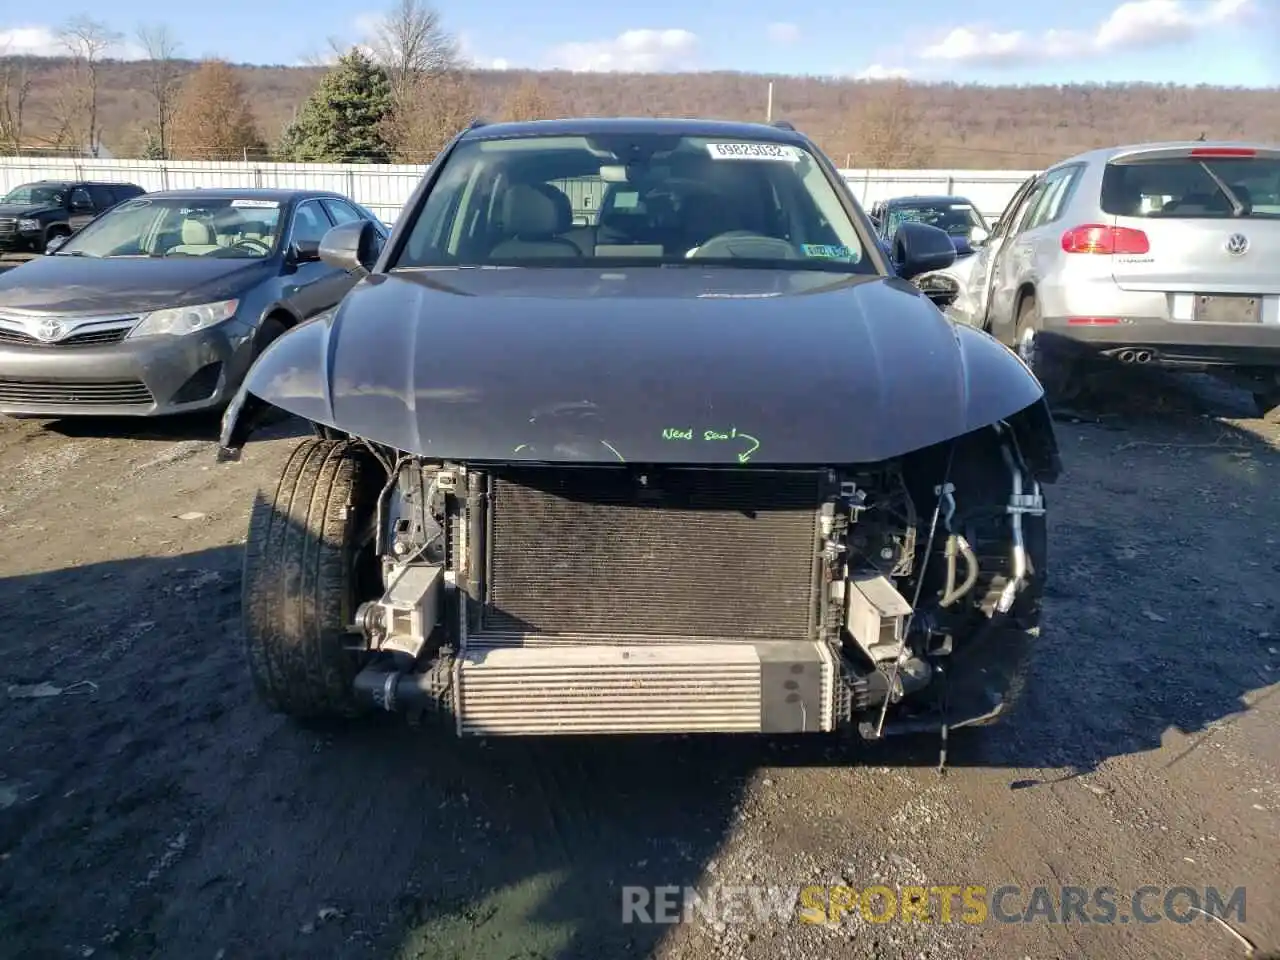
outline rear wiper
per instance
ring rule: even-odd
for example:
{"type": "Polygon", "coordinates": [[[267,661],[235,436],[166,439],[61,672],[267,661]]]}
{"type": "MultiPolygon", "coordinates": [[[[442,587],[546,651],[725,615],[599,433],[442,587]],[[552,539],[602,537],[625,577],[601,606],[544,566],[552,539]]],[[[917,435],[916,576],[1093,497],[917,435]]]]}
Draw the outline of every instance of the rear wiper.
{"type": "Polygon", "coordinates": [[[1245,205],[1232,191],[1225,181],[1204,162],[1200,160],[1199,165],[1212,180],[1232,205],[1232,215],[1237,218],[1242,217],[1246,211],[1245,205]]]}

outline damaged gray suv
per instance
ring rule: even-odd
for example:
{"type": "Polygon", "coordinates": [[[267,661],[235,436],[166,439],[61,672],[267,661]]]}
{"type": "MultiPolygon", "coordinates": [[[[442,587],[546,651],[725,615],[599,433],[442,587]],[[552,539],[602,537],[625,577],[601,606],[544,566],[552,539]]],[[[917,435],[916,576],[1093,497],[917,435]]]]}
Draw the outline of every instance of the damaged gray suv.
{"type": "Polygon", "coordinates": [[[379,253],[369,224],[340,225],[324,238],[322,257],[363,277],[337,308],[285,333],[260,356],[224,419],[219,458],[234,461],[266,412],[283,409],[314,426],[252,508],[242,579],[245,650],[254,687],[269,706],[297,718],[350,717],[378,708],[436,720],[458,735],[861,732],[864,736],[991,723],[1013,702],[1039,621],[1047,552],[1043,488],[1061,468],[1041,384],[1015,354],[984,333],[951,323],[908,279],[949,265],[956,251],[943,230],[907,222],[895,236],[890,260],[828,158],[792,127],[695,121],[575,120],[471,126],[439,156],[379,253]]]}

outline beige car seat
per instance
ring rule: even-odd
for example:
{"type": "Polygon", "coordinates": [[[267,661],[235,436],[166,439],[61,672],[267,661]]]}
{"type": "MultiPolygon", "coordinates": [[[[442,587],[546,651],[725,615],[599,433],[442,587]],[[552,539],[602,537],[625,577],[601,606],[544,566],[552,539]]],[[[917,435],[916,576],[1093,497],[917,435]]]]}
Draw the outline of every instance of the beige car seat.
{"type": "Polygon", "coordinates": [[[215,234],[211,227],[204,221],[193,219],[185,219],[181,227],[181,243],[171,248],[167,253],[172,254],[203,255],[218,249],[215,234]]]}

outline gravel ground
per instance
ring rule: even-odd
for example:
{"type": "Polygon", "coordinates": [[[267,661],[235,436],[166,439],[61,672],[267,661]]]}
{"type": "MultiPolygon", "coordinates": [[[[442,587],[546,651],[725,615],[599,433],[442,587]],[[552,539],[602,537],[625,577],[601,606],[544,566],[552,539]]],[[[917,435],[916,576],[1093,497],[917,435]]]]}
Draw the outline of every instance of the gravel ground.
{"type": "Polygon", "coordinates": [[[1249,419],[1241,396],[1203,383],[1153,377],[1104,399],[1109,415],[1059,423],[1068,475],[1050,490],[1052,578],[1044,631],[1025,701],[1008,726],[952,737],[948,773],[939,776],[933,739],[868,746],[759,739],[453,742],[390,721],[332,733],[305,732],[267,713],[252,700],[236,644],[240,547],[254,487],[275,474],[299,431],[283,424],[239,464],[215,465],[208,426],[0,420],[0,613],[5,618],[0,676],[0,956],[7,958],[358,958],[508,960],[627,957],[691,958],[1226,958],[1246,955],[1231,933],[1212,923],[868,924],[855,913],[840,924],[813,926],[760,919],[739,924],[622,925],[620,885],[973,884],[1247,887],[1243,933],[1261,948],[1280,949],[1280,737],[1280,641],[1276,430],[1249,419]]]}

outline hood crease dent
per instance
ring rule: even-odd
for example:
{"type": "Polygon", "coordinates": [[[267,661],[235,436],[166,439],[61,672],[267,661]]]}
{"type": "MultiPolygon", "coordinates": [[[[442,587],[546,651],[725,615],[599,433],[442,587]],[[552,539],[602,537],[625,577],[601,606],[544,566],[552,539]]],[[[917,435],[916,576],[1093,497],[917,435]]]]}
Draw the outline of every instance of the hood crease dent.
{"type": "Polygon", "coordinates": [[[1043,399],[1041,385],[1012,352],[985,333],[947,320],[917,288],[902,280],[801,271],[715,269],[598,271],[584,268],[530,268],[507,271],[434,270],[422,278],[409,274],[375,275],[359,283],[336,310],[290,330],[269,345],[241,389],[300,417],[403,452],[443,460],[754,465],[868,463],[896,457],[995,423],[1043,399]]]}

